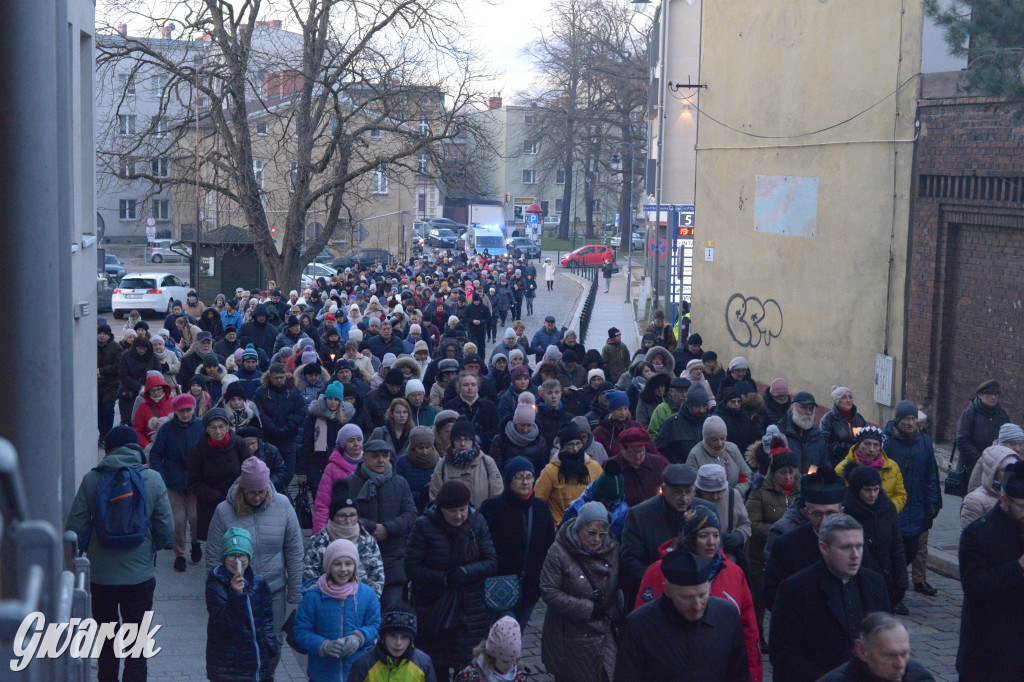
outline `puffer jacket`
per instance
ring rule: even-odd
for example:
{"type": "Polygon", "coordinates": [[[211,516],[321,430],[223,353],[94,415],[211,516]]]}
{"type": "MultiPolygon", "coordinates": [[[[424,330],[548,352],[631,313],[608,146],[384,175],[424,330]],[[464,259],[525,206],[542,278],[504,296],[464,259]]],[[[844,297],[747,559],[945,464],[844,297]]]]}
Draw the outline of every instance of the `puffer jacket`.
{"type": "Polygon", "coordinates": [[[188,424],[183,424],[175,415],[160,427],[153,442],[149,457],[151,468],[160,474],[168,490],[183,491],[187,490],[187,467],[188,453],[204,436],[204,430],[200,421],[194,417],[188,424]]]}
{"type": "Polygon", "coordinates": [[[261,387],[261,381],[263,373],[258,367],[251,372],[240,366],[234,373],[246,394],[247,400],[253,400],[257,390],[261,387]]]}
{"type": "Polygon", "coordinates": [[[982,405],[979,398],[974,398],[960,416],[957,424],[956,443],[961,461],[972,468],[986,448],[994,442],[1002,425],[1009,422],[1009,416],[1000,404],[992,408],[988,408],[982,405]]]}
{"type": "MultiPolygon", "coordinates": [[[[355,542],[359,556],[359,563],[357,571],[357,581],[371,587],[379,599],[382,593],[385,581],[383,560],[376,540],[361,527],[360,533],[355,542]]],[[[303,560],[303,583],[315,579],[324,573],[323,566],[323,558],[326,548],[332,541],[326,527],[312,536],[303,560]]]]}
{"type": "Polygon", "coordinates": [[[684,403],[677,412],[666,419],[663,423],[654,444],[658,451],[672,463],[685,463],[691,450],[702,440],[702,428],[704,417],[691,415],[684,403]]]}
{"type": "Polygon", "coordinates": [[[393,353],[396,357],[405,353],[403,341],[394,334],[386,342],[380,334],[370,337],[367,341],[367,345],[373,355],[377,358],[382,360],[387,353],[393,353]]]}
{"type": "Polygon", "coordinates": [[[801,474],[806,474],[811,466],[820,467],[824,464],[829,463],[825,442],[820,430],[816,427],[806,430],[800,430],[792,420],[792,415],[787,413],[785,417],[778,424],[779,429],[787,438],[788,446],[797,458],[800,465],[801,474]]]}
{"type": "Polygon", "coordinates": [[[148,371],[160,371],[160,363],[150,347],[142,357],[138,354],[133,346],[121,353],[118,366],[118,378],[120,382],[118,393],[118,398],[129,398],[133,400],[143,387],[146,380],[148,371]]]}
{"type": "Polygon", "coordinates": [[[765,547],[771,526],[783,517],[790,506],[799,498],[800,480],[796,480],[793,488],[787,496],[772,476],[768,476],[759,488],[750,492],[745,504],[751,524],[751,537],[747,544],[747,552],[750,563],[752,576],[760,576],[763,571],[765,556],[765,547]]]}
{"type": "Polygon", "coordinates": [[[493,459],[478,448],[477,455],[466,469],[461,469],[448,464],[442,456],[434,467],[429,486],[429,496],[431,503],[436,498],[443,484],[448,481],[455,480],[462,482],[469,490],[471,494],[471,503],[474,507],[478,507],[487,499],[500,495],[504,488],[501,473],[493,459]]]}
{"type": "Polygon", "coordinates": [[[848,423],[841,418],[838,407],[834,406],[831,411],[822,416],[818,426],[824,439],[829,461],[835,466],[841,461],[854,443],[854,428],[860,428],[866,426],[867,422],[858,412],[855,404],[851,409],[851,417],[852,421],[848,423]]]}
{"type": "Polygon", "coordinates": [[[132,424],[137,434],[140,447],[145,448],[149,446],[158,429],[151,429],[149,421],[154,418],[158,420],[172,414],[171,401],[172,397],[170,387],[162,376],[152,375],[146,378],[143,400],[135,412],[132,424]],[[149,396],[149,391],[155,387],[164,387],[164,394],[159,402],[154,402],[149,396]]]}
{"type": "Polygon", "coordinates": [[[306,407],[301,394],[296,387],[294,376],[288,374],[283,388],[275,388],[270,383],[270,374],[264,374],[261,379],[261,387],[255,392],[254,401],[260,412],[264,438],[274,444],[291,443],[295,438],[306,416],[306,407]]]}
{"type": "Polygon", "coordinates": [[[303,586],[302,600],[295,614],[294,633],[301,647],[308,652],[307,676],[313,682],[337,682],[346,678],[354,662],[371,650],[379,633],[381,614],[379,599],[370,587],[360,583],[356,593],[342,602],[323,593],[313,580],[303,586]],[[326,640],[332,640],[353,634],[357,630],[364,636],[364,645],[354,653],[342,659],[319,656],[320,645],[326,640]]]}
{"type": "MultiPolygon", "coordinates": [[[[907,501],[907,494],[899,465],[889,457],[886,452],[882,449],[883,464],[879,473],[882,479],[882,488],[895,506],[898,514],[902,511],[907,501]]],[[[859,462],[856,455],[856,445],[850,447],[846,456],[836,467],[836,473],[842,477],[847,468],[859,466],[859,462]]]]}
{"type": "Polygon", "coordinates": [[[348,458],[340,447],[335,447],[331,453],[315,494],[312,532],[316,533],[326,526],[328,520],[330,500],[335,482],[346,478],[354,473],[359,466],[359,462],[354,462],[348,458]]]}
{"type": "Polygon", "coordinates": [[[869,506],[848,490],[844,504],[844,512],[855,519],[862,525],[865,549],[871,554],[885,580],[890,602],[894,605],[901,602],[908,586],[904,545],[894,504],[881,492],[874,504],[869,506]]]}
{"type": "Polygon", "coordinates": [[[544,501],[534,496],[524,499],[507,488],[499,497],[489,499],[480,506],[480,513],[487,522],[498,557],[497,575],[519,575],[522,579],[522,600],[519,606],[532,606],[540,599],[539,579],[544,560],[555,537],[555,529],[548,506],[544,501]],[[530,547],[525,548],[527,519],[531,516],[530,547]]]}
{"type": "Polygon", "coordinates": [[[960,513],[960,526],[963,530],[974,521],[982,517],[998,503],[1001,493],[1001,487],[995,479],[996,474],[1019,459],[1015,451],[1005,446],[999,445],[994,445],[985,449],[978,466],[981,470],[981,486],[964,497],[960,513]]]}
{"type": "Polygon", "coordinates": [[[256,451],[253,456],[257,457],[267,465],[270,470],[270,479],[276,491],[282,493],[286,493],[287,488],[292,478],[292,474],[288,471],[287,466],[279,450],[273,445],[260,440],[256,451]]]}
{"type": "Polygon", "coordinates": [[[907,501],[899,517],[901,532],[904,537],[914,537],[929,529],[942,506],[942,498],[938,475],[938,469],[931,439],[919,431],[912,438],[908,438],[896,429],[894,423],[890,421],[884,429],[885,439],[883,448],[888,456],[899,466],[907,493],[907,501]]]}
{"type": "Polygon", "coordinates": [[[505,432],[512,423],[512,415],[502,421],[495,436],[491,441],[489,453],[500,472],[506,463],[515,457],[523,457],[533,463],[535,470],[540,470],[547,464],[549,459],[547,442],[538,430],[536,438],[527,445],[520,446],[511,441],[505,432]]]}
{"type": "Polygon", "coordinates": [[[412,646],[402,658],[396,659],[389,655],[384,645],[384,639],[379,636],[377,645],[365,655],[355,660],[347,678],[348,682],[436,682],[436,675],[431,658],[424,652],[412,646]]]}
{"type": "MultiPolygon", "coordinates": [[[[188,453],[187,466],[187,477],[188,489],[197,496],[197,535],[200,540],[206,540],[207,531],[216,508],[225,499],[230,488],[240,474],[242,462],[249,456],[248,449],[243,440],[231,431],[229,435],[230,440],[224,448],[216,449],[211,448],[205,433],[188,453]]],[[[220,549],[218,544],[215,552],[219,556],[220,549]]]]}
{"type": "Polygon", "coordinates": [[[131,444],[114,449],[103,458],[96,467],[85,474],[72,503],[66,523],[66,529],[76,532],[91,563],[91,579],[94,583],[106,585],[135,585],[154,577],[154,554],[171,539],[174,527],[173,516],[163,480],[157,472],[147,468],[142,469],[141,474],[146,487],[146,499],[150,515],[150,527],[146,538],[135,548],[122,550],[106,548],[100,541],[98,533],[92,532],[87,541],[85,535],[93,525],[96,490],[103,476],[124,467],[141,467],[144,454],[139,446],[131,444]]]}
{"type": "Polygon", "coordinates": [[[732,443],[727,441],[723,452],[715,456],[707,448],[703,439],[690,450],[685,463],[698,471],[704,464],[719,464],[725,469],[729,485],[742,495],[746,495],[754,476],[751,469],[737,447],[732,443]]]}
{"type": "Polygon", "coordinates": [[[404,584],[406,580],[404,561],[406,539],[417,518],[417,511],[408,483],[400,476],[394,474],[381,485],[371,490],[372,486],[363,492],[368,481],[358,466],[353,474],[344,479],[344,483],[339,485],[347,497],[355,500],[359,506],[360,524],[366,532],[371,534],[378,523],[385,527],[388,535],[379,545],[382,558],[384,562],[386,585],[404,584]]]}
{"type": "Polygon", "coordinates": [[[601,548],[592,554],[583,550],[575,521],[560,528],[543,565],[540,581],[541,596],[547,606],[542,632],[541,657],[547,671],[558,679],[573,682],[589,682],[602,679],[602,669],[609,680],[613,674],[616,647],[612,624],[620,612],[615,597],[619,572],[619,542],[611,535],[607,536],[601,548]],[[598,619],[593,618],[595,591],[601,603],[609,607],[598,619]]]}
{"type": "Polygon", "coordinates": [[[276,355],[283,347],[293,347],[303,338],[310,338],[307,334],[300,329],[298,335],[292,335],[287,329],[278,334],[275,340],[271,355],[276,355]]]}
{"type": "MultiPolygon", "coordinates": [[[[255,306],[250,321],[245,323],[238,331],[238,338],[240,345],[244,348],[248,343],[252,343],[255,347],[263,350],[268,356],[272,356],[275,352],[274,346],[279,332],[269,321],[269,313],[266,304],[260,303],[255,306]],[[265,317],[264,323],[255,322],[255,318],[261,315],[265,317]]],[[[176,332],[172,330],[172,338],[176,332]]]]}
{"type": "Polygon", "coordinates": [[[535,495],[548,502],[553,520],[556,525],[560,525],[565,511],[576,498],[581,495],[588,485],[596,480],[603,472],[603,468],[588,455],[584,455],[586,467],[589,473],[589,478],[586,484],[571,483],[560,480],[559,475],[561,464],[557,454],[552,456],[551,460],[541,471],[537,478],[535,486],[535,495]]]}
{"type": "Polygon", "coordinates": [[[498,563],[497,555],[485,518],[475,509],[471,508],[467,520],[457,530],[446,523],[440,510],[430,506],[417,520],[409,535],[404,564],[411,586],[411,592],[420,625],[419,645],[435,659],[435,663],[461,659],[459,665],[471,659],[471,649],[485,637],[490,623],[484,600],[484,579],[496,574],[498,563]],[[459,624],[457,629],[444,632],[430,632],[437,626],[431,607],[453,593],[458,598],[459,624]],[[450,584],[448,578],[452,570],[463,574],[461,586],[450,584]]]}
{"type": "Polygon", "coordinates": [[[280,654],[280,644],[275,634],[271,593],[264,577],[254,573],[251,566],[244,570],[245,585],[242,594],[237,593],[229,586],[233,576],[221,565],[208,572],[206,584],[206,602],[208,614],[206,656],[207,677],[214,682],[237,682],[270,679],[270,659],[280,654]]]}
{"type": "Polygon", "coordinates": [[[265,578],[271,593],[287,588],[288,603],[298,603],[301,597],[300,590],[302,583],[303,539],[296,515],[287,495],[275,492],[272,499],[265,497],[259,507],[244,514],[239,514],[232,505],[239,485],[237,480],[231,487],[225,500],[218,505],[209,526],[205,554],[208,569],[211,570],[220,564],[220,551],[223,535],[230,528],[235,527],[247,530],[253,537],[253,553],[250,564],[257,573],[265,578]]]}

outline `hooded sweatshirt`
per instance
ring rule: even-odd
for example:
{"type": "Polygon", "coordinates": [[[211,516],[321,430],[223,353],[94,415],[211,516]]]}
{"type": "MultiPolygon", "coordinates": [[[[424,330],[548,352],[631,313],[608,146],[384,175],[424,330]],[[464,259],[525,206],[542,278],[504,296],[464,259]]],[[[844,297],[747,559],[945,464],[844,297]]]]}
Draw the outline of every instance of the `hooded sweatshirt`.
{"type": "Polygon", "coordinates": [[[166,417],[172,413],[171,402],[172,396],[169,384],[160,376],[152,375],[147,378],[143,395],[143,401],[135,412],[132,425],[138,436],[139,446],[145,449],[151,442],[163,421],[153,425],[149,423],[152,418],[160,419],[166,417]],[[149,394],[150,389],[160,386],[164,387],[164,394],[159,402],[153,401],[149,394]]]}
{"type": "Polygon", "coordinates": [[[1001,493],[1000,483],[995,479],[997,473],[1003,470],[1019,459],[1016,452],[1006,446],[994,445],[985,449],[977,467],[981,469],[982,485],[963,498],[960,515],[960,526],[963,530],[974,521],[987,513],[998,503],[1001,493]]]}

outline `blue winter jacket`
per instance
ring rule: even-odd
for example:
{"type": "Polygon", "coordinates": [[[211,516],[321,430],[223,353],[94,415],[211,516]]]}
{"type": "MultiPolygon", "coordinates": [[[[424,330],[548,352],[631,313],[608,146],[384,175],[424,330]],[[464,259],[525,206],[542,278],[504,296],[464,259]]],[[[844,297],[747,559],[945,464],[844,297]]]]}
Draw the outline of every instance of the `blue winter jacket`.
{"type": "Polygon", "coordinates": [[[258,367],[251,372],[247,371],[244,367],[239,367],[234,373],[245,392],[248,400],[253,400],[257,391],[261,386],[261,380],[263,373],[258,367]]]}
{"type": "Polygon", "coordinates": [[[260,413],[264,438],[275,445],[292,441],[298,434],[306,415],[306,407],[301,393],[295,386],[294,376],[289,375],[286,385],[279,389],[269,385],[269,379],[255,392],[254,401],[260,413]]]}
{"type": "MultiPolygon", "coordinates": [[[[569,521],[576,518],[581,507],[586,503],[596,499],[593,492],[595,482],[590,483],[578,499],[574,500],[565,512],[559,527],[563,526],[569,521]]],[[[611,530],[617,539],[621,540],[626,514],[629,509],[628,505],[622,499],[611,509],[611,530]]]]}
{"type": "Polygon", "coordinates": [[[233,325],[237,332],[243,324],[243,315],[236,310],[232,315],[225,310],[220,312],[221,319],[223,328],[225,328],[229,325],[233,325]]]}
{"type": "Polygon", "coordinates": [[[918,432],[912,440],[900,433],[891,420],[884,429],[885,441],[882,449],[899,467],[907,494],[907,501],[898,518],[902,535],[906,537],[913,537],[929,529],[942,506],[942,497],[932,440],[925,434],[918,432]]]}
{"type": "Polygon", "coordinates": [[[562,338],[562,332],[556,327],[554,331],[550,333],[542,326],[532,337],[530,348],[531,352],[535,353],[536,360],[538,363],[542,362],[544,353],[549,345],[558,345],[562,338]]]}
{"type": "Polygon", "coordinates": [[[200,420],[194,417],[187,425],[182,423],[177,416],[173,416],[170,420],[161,425],[154,439],[149,456],[150,460],[150,467],[161,475],[168,490],[187,491],[187,460],[189,450],[197,444],[204,434],[204,430],[200,420]]]}
{"type": "Polygon", "coordinates": [[[271,594],[266,580],[261,576],[254,574],[250,566],[244,572],[245,586],[241,595],[229,587],[232,576],[220,565],[208,572],[206,587],[206,599],[208,615],[206,657],[207,677],[216,682],[264,680],[270,677],[270,660],[280,653],[280,645],[275,634],[271,594]]]}
{"type": "Polygon", "coordinates": [[[427,493],[434,469],[433,465],[427,469],[421,469],[412,462],[407,454],[403,454],[397,460],[394,471],[408,482],[413,498],[416,503],[418,511],[422,513],[429,498],[427,493]]]}
{"type": "Polygon", "coordinates": [[[302,601],[297,609],[294,621],[294,634],[302,648],[308,652],[307,676],[314,682],[335,682],[346,678],[354,661],[371,650],[378,635],[381,620],[379,599],[372,588],[360,582],[357,593],[343,602],[326,595],[317,587],[317,579],[304,583],[302,601]],[[357,630],[364,635],[364,646],[353,655],[340,660],[332,657],[320,657],[319,648],[324,641],[350,635],[357,630]]]}

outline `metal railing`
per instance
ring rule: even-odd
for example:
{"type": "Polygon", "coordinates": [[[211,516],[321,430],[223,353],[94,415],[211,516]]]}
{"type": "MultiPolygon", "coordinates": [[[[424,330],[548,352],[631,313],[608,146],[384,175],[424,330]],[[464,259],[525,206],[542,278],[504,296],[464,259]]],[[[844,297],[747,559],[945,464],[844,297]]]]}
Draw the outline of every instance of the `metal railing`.
{"type": "Polygon", "coordinates": [[[0,438],[0,519],[3,528],[0,550],[4,559],[0,567],[2,574],[2,598],[0,602],[0,641],[7,652],[7,658],[0,657],[0,680],[11,679],[35,681],[50,681],[85,682],[89,676],[91,660],[87,658],[76,659],[66,655],[58,659],[33,659],[25,670],[18,672],[11,671],[9,661],[14,660],[15,643],[20,650],[27,642],[15,642],[18,630],[27,616],[41,611],[47,623],[69,623],[71,618],[87,618],[92,615],[89,591],[89,560],[83,557],[75,558],[77,541],[75,533],[68,531],[62,538],[50,523],[30,518],[27,498],[19,472],[17,454],[10,442],[0,438]]]}
{"type": "Polygon", "coordinates": [[[590,281],[590,285],[584,301],[579,321],[578,339],[581,344],[585,342],[590,321],[598,291],[598,283],[600,276],[601,266],[586,266],[581,266],[581,276],[590,281]]]}

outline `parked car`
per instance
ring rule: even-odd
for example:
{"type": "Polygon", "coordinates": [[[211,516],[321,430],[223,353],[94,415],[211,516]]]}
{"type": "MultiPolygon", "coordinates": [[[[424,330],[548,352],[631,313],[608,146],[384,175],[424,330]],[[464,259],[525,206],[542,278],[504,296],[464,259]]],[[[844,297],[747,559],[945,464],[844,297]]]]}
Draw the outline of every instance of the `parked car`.
{"type": "Polygon", "coordinates": [[[445,228],[450,230],[457,236],[463,234],[468,228],[468,226],[457,222],[447,218],[433,218],[426,221],[430,224],[431,228],[445,228]]]}
{"type": "Polygon", "coordinates": [[[108,276],[97,272],[97,312],[106,312],[111,310],[111,301],[113,289],[110,283],[108,276]]]}
{"type": "Polygon", "coordinates": [[[534,243],[531,239],[524,237],[514,237],[507,240],[506,245],[507,250],[513,257],[518,259],[521,255],[529,258],[540,258],[541,254],[540,247],[534,243]]]}
{"type": "Polygon", "coordinates": [[[182,242],[176,242],[170,239],[159,239],[154,241],[150,251],[149,258],[151,263],[173,262],[185,262],[190,260],[192,251],[190,246],[182,242]]]}
{"type": "Polygon", "coordinates": [[[431,228],[428,223],[418,221],[413,223],[413,232],[412,236],[413,244],[413,250],[414,254],[422,253],[427,244],[427,236],[431,228]]]}
{"type": "Polygon", "coordinates": [[[395,262],[394,256],[384,249],[374,248],[369,248],[365,249],[361,249],[350,255],[334,260],[329,265],[339,271],[358,265],[363,269],[366,269],[374,266],[378,263],[385,265],[395,262]]]}
{"type": "Polygon", "coordinates": [[[427,242],[428,246],[448,249],[456,247],[457,235],[451,230],[447,228],[432,228],[427,236],[427,242]]]}
{"type": "Polygon", "coordinates": [[[129,273],[124,276],[118,286],[113,290],[111,298],[111,309],[115,319],[122,319],[127,311],[136,310],[163,314],[171,312],[172,300],[185,301],[189,287],[188,282],[183,282],[178,276],[171,273],[129,273]]]}
{"type": "Polygon", "coordinates": [[[562,266],[567,267],[573,263],[583,265],[601,265],[609,258],[614,258],[614,254],[609,246],[601,245],[588,245],[579,248],[562,256],[560,260],[562,266]]]}
{"type": "Polygon", "coordinates": [[[543,219],[542,226],[550,227],[559,225],[561,220],[559,216],[548,216],[543,219]]]}
{"type": "Polygon", "coordinates": [[[328,250],[324,249],[314,258],[314,263],[327,263],[332,260],[336,258],[336,256],[328,250]]]}
{"type": "MultiPolygon", "coordinates": [[[[631,236],[631,249],[634,251],[642,251],[645,246],[645,235],[641,232],[634,232],[631,236]]],[[[621,234],[617,234],[610,239],[610,246],[614,249],[618,249],[621,241],[621,234]]]]}
{"type": "Polygon", "coordinates": [[[301,277],[301,284],[303,288],[310,287],[313,285],[315,279],[319,277],[323,277],[328,279],[332,276],[338,274],[336,269],[324,263],[313,262],[307,265],[302,272],[301,277]]]}
{"type": "Polygon", "coordinates": [[[105,254],[105,272],[107,276],[115,281],[120,280],[126,273],[126,269],[116,256],[112,254],[105,254]]]}

